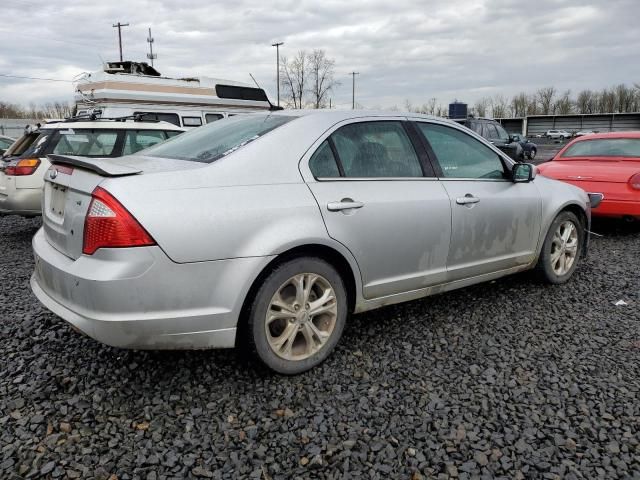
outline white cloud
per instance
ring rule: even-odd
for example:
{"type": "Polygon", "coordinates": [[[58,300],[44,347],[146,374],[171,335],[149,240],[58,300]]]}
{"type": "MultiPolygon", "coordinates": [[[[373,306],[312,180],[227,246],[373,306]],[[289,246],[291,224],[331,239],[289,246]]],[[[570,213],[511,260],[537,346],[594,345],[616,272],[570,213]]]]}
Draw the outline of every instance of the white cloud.
{"type": "MultiPolygon", "coordinates": [[[[207,75],[250,82],[249,71],[270,91],[275,91],[275,50],[270,45],[276,40],[285,42],[280,53],[291,57],[300,49],[322,48],[336,60],[336,74],[343,84],[334,91],[333,104],[350,105],[351,85],[349,71],[358,70],[357,91],[358,102],[366,106],[403,106],[406,98],[416,105],[436,96],[443,105],[455,98],[472,103],[481,96],[502,93],[506,95],[554,84],[559,89],[599,88],[618,83],[640,82],[640,64],[636,59],[640,46],[640,31],[635,24],[640,15],[640,3],[635,0],[539,0],[534,3],[524,0],[370,0],[336,1],[295,0],[215,2],[204,0],[137,0],[102,2],[79,2],[75,0],[5,0],[0,35],[0,73],[26,76],[71,79],[77,72],[100,69],[100,58],[117,59],[117,31],[110,26],[118,21],[131,23],[123,31],[124,52],[127,59],[145,60],[147,28],[152,27],[159,71],[168,75],[207,75]]],[[[55,82],[33,82],[0,77],[0,100],[23,103],[72,98],[72,86],[55,82]]]]}

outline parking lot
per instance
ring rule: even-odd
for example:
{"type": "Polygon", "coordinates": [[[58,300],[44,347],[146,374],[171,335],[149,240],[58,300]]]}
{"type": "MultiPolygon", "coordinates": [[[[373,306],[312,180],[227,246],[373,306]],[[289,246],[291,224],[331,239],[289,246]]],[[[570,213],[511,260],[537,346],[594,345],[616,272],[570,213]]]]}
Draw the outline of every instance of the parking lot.
{"type": "Polygon", "coordinates": [[[568,285],[544,286],[527,274],[353,317],[337,350],[322,366],[290,379],[255,368],[236,351],[138,352],[109,348],[79,334],[38,304],[27,284],[33,267],[29,241],[40,221],[0,217],[0,330],[3,349],[0,365],[1,478],[96,478],[101,479],[158,478],[464,478],[501,476],[511,478],[640,478],[640,374],[637,361],[640,350],[639,280],[640,227],[615,222],[597,223],[593,229],[605,236],[593,240],[590,256],[568,285]]]}

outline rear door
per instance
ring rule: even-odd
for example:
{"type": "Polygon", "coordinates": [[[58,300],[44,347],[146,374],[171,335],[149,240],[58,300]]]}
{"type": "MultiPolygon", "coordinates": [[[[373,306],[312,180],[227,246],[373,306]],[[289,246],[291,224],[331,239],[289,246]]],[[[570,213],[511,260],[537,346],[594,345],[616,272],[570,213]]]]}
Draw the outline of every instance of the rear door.
{"type": "Polygon", "coordinates": [[[362,276],[364,298],[374,298],[415,290],[443,282],[446,277],[446,261],[448,252],[451,226],[451,216],[448,196],[441,183],[436,179],[423,151],[416,144],[417,134],[402,118],[376,118],[347,122],[334,129],[333,133],[313,149],[302,162],[308,171],[302,173],[311,178],[308,185],[316,199],[330,236],[347,247],[358,263],[362,276]]]}
{"type": "Polygon", "coordinates": [[[510,179],[510,173],[505,163],[495,151],[462,130],[440,124],[417,121],[418,130],[423,134],[437,167],[443,185],[449,195],[452,213],[452,231],[447,266],[450,281],[472,277],[530,263],[534,259],[541,226],[541,197],[534,183],[513,183],[510,179]]]}

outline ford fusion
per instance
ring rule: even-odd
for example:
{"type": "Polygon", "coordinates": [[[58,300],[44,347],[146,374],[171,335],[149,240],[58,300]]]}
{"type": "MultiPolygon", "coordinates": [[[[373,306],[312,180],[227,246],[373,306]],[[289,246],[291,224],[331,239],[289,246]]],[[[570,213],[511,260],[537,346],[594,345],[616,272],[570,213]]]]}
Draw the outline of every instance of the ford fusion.
{"type": "Polygon", "coordinates": [[[550,284],[569,281],[587,247],[591,208],[587,194],[579,188],[544,177],[531,164],[516,164],[482,137],[450,121],[427,116],[349,111],[281,112],[237,116],[199,128],[131,156],[104,160],[51,155],[52,166],[44,177],[43,226],[34,237],[35,270],[30,283],[35,294],[46,307],[89,336],[111,346],[140,349],[190,349],[247,346],[257,359],[278,373],[295,374],[316,366],[330,354],[341,337],[348,315],[463,287],[532,268],[550,284]]]}

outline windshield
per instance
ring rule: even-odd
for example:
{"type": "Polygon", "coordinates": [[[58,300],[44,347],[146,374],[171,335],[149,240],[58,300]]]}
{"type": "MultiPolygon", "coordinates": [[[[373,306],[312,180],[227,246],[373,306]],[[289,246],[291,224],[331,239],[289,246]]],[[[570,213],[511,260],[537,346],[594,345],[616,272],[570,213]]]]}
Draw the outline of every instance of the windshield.
{"type": "Polygon", "coordinates": [[[562,158],[583,157],[640,157],[640,139],[634,139],[617,138],[613,139],[598,139],[581,141],[572,145],[562,154],[562,158]]]}
{"type": "Polygon", "coordinates": [[[164,143],[145,150],[143,155],[207,163],[211,163],[235,151],[267,133],[296,118],[280,115],[254,115],[238,116],[228,119],[220,120],[187,132],[164,143]]]}

